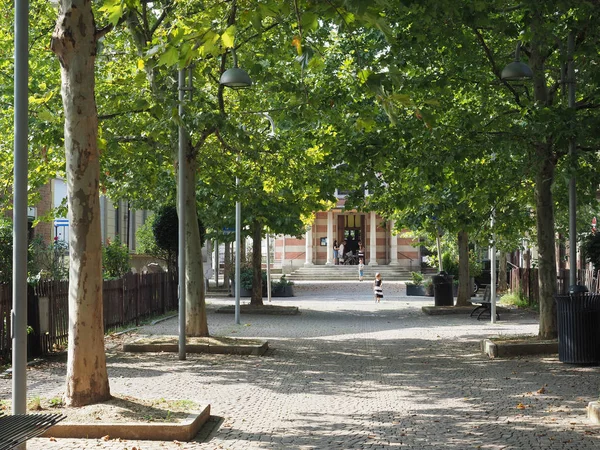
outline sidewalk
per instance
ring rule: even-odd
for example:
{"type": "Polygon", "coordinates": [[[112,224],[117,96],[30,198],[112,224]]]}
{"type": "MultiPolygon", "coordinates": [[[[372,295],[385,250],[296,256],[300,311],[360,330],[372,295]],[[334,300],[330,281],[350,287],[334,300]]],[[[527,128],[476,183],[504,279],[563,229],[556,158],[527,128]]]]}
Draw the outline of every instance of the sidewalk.
{"type": "MultiPolygon", "coordinates": [[[[536,334],[538,326],[534,316],[521,313],[505,314],[497,325],[463,316],[425,316],[420,307],[434,303],[432,298],[403,296],[404,284],[384,281],[384,300],[377,305],[372,298],[372,279],[361,282],[297,282],[294,298],[273,299],[274,304],[299,306],[300,316],[242,316],[242,325],[235,325],[233,315],[214,314],[216,308],[233,302],[233,298],[208,298],[209,326],[212,335],[267,338],[272,350],[265,357],[189,354],[186,361],[179,361],[176,354],[110,354],[108,358],[111,392],[146,398],[189,399],[211,404],[212,420],[192,443],[136,441],[66,440],[31,439],[27,449],[253,449],[557,449],[600,449],[599,429],[586,420],[585,406],[598,398],[598,368],[570,366],[558,362],[555,357],[528,357],[524,359],[489,360],[479,352],[479,339],[495,335],[536,334]]],[[[28,372],[29,396],[52,397],[63,393],[65,372],[63,363],[28,372]]],[[[140,333],[177,334],[177,318],[144,328],[140,333]]],[[[10,380],[1,379],[0,398],[10,396],[10,380]]]]}

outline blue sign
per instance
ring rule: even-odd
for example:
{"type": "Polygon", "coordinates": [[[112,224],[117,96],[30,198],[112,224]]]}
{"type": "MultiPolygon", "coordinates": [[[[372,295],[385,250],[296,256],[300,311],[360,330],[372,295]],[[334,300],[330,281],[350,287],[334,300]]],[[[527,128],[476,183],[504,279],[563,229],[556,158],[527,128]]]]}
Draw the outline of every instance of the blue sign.
{"type": "Polygon", "coordinates": [[[229,227],[223,227],[222,231],[224,235],[225,234],[230,234],[235,232],[235,228],[229,227]]]}
{"type": "Polygon", "coordinates": [[[57,227],[62,227],[69,226],[69,220],[65,218],[60,218],[62,219],[55,219],[54,222],[54,226],[57,227]]]}

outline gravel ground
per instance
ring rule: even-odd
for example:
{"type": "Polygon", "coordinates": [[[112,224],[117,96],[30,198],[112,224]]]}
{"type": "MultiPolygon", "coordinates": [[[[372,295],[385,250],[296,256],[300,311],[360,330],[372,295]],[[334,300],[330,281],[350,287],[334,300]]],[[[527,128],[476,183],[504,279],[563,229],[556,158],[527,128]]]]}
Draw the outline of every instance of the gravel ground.
{"type": "MultiPolygon", "coordinates": [[[[211,406],[212,418],[191,443],[73,439],[33,439],[27,444],[30,449],[324,449],[578,449],[600,449],[599,428],[586,419],[585,406],[598,397],[598,368],[564,365],[554,357],[531,356],[524,358],[490,360],[479,352],[479,340],[490,336],[537,334],[537,317],[526,313],[508,313],[496,325],[460,315],[426,316],[420,307],[434,303],[430,297],[406,297],[403,282],[384,282],[384,301],[375,304],[370,282],[296,282],[296,298],[273,299],[274,304],[299,306],[300,316],[242,316],[242,325],[235,325],[233,315],[215,314],[215,308],[234,302],[230,299],[208,298],[209,324],[212,335],[265,338],[272,348],[265,357],[189,354],[183,362],[174,354],[126,354],[110,349],[108,358],[111,392],[141,398],[187,399],[211,406]]],[[[31,369],[28,374],[29,395],[60,396],[64,387],[65,362],[58,360],[31,369]]],[[[139,334],[177,334],[177,318],[139,329],[139,334]]],[[[11,380],[0,379],[0,398],[10,398],[11,380]]]]}

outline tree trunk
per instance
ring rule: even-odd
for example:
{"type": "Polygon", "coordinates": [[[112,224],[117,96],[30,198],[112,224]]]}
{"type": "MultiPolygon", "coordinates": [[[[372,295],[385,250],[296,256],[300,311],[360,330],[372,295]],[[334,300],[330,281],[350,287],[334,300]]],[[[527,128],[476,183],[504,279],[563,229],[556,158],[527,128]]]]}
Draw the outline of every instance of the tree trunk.
{"type": "MultiPolygon", "coordinates": [[[[205,283],[202,259],[200,234],[199,233],[197,215],[196,192],[197,153],[188,142],[187,157],[185,171],[186,197],[184,201],[186,210],[186,221],[185,225],[186,241],[186,336],[209,336],[205,303],[205,283]]],[[[145,30],[137,15],[130,12],[126,19],[127,25],[137,50],[138,55],[143,56],[147,50],[148,39],[151,38],[149,30],[145,30]]],[[[170,91],[167,87],[158,83],[156,75],[156,62],[151,58],[146,58],[144,68],[153,96],[159,102],[170,91]]],[[[174,161],[177,166],[177,148],[174,147],[174,161]]]]}
{"type": "Polygon", "coordinates": [[[110,399],[110,393],[105,354],[103,321],[101,229],[99,194],[99,153],[97,145],[98,123],[95,96],[94,68],[96,51],[95,24],[90,0],[62,0],[56,25],[52,39],[52,49],[60,61],[62,82],[61,87],[65,119],[64,134],[66,161],[70,256],[69,279],[69,323],[67,368],[65,402],[67,406],[82,406],[110,399]]]}
{"type": "Polygon", "coordinates": [[[539,336],[544,339],[552,339],[557,337],[557,324],[556,309],[554,298],[556,291],[556,275],[555,238],[553,204],[551,188],[553,183],[555,166],[551,153],[550,144],[538,144],[538,153],[540,164],[536,176],[536,189],[535,193],[537,214],[537,239],[539,258],[539,293],[540,313],[539,336]]]}
{"type": "Polygon", "coordinates": [[[456,306],[467,306],[470,298],[471,298],[472,288],[469,272],[469,260],[468,237],[468,233],[464,231],[460,231],[458,234],[459,262],[459,287],[456,306]]]}
{"type": "Polygon", "coordinates": [[[499,261],[498,276],[498,293],[506,293],[508,289],[508,285],[506,277],[507,269],[507,255],[505,251],[500,251],[499,261]]]}
{"type": "Polygon", "coordinates": [[[204,337],[209,336],[205,303],[205,280],[203,266],[201,240],[198,219],[196,199],[197,171],[197,162],[195,157],[189,157],[192,150],[188,144],[187,152],[188,156],[184,166],[186,196],[184,201],[185,209],[185,223],[186,243],[185,247],[186,271],[185,279],[186,297],[186,335],[204,337]]]}
{"type": "Polygon", "coordinates": [[[262,288],[262,256],[261,252],[262,236],[262,224],[255,219],[252,224],[253,244],[252,258],[253,274],[251,305],[263,305],[262,288]]]}

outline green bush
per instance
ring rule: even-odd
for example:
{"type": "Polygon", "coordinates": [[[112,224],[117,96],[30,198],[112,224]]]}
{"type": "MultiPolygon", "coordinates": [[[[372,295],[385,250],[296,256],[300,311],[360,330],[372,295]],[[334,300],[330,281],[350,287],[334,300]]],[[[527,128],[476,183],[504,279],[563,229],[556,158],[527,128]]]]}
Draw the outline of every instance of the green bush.
{"type": "Polygon", "coordinates": [[[596,232],[596,233],[588,235],[584,240],[582,244],[582,249],[584,254],[587,261],[591,263],[596,271],[600,270],[600,232],[596,232]]]}
{"type": "Polygon", "coordinates": [[[411,275],[412,279],[411,284],[416,286],[420,286],[423,284],[424,276],[419,272],[411,272],[411,275]]]}
{"type": "Polygon", "coordinates": [[[112,242],[108,240],[107,245],[103,247],[102,251],[103,257],[103,274],[105,279],[117,279],[121,278],[130,271],[131,267],[130,259],[130,255],[128,247],[120,242],[120,238],[117,236],[112,242]]]}
{"type": "Polygon", "coordinates": [[[30,242],[28,250],[29,255],[28,268],[28,278],[29,282],[37,282],[41,280],[52,280],[56,281],[68,279],[69,270],[66,258],[68,247],[66,242],[56,239],[51,244],[46,244],[39,235],[30,242]]]}
{"type": "Polygon", "coordinates": [[[12,270],[13,248],[12,222],[2,217],[0,220],[0,283],[10,283],[12,280],[12,270]]]}
{"type": "Polygon", "coordinates": [[[450,275],[457,277],[458,275],[458,260],[454,256],[447,252],[442,254],[442,258],[443,270],[450,275]]]}
{"type": "Polygon", "coordinates": [[[292,286],[294,285],[293,281],[287,280],[286,276],[282,275],[279,280],[271,280],[271,289],[273,290],[279,288],[283,288],[287,286],[292,286]]]}

